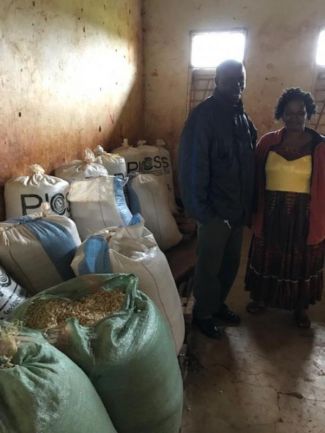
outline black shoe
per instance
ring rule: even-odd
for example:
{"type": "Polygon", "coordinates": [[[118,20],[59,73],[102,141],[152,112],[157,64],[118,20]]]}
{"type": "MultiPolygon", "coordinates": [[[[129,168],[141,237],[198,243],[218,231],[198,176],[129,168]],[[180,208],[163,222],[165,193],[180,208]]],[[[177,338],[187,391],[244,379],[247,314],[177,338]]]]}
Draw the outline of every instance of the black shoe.
{"type": "Polygon", "coordinates": [[[256,315],[260,314],[266,311],[266,307],[263,303],[259,302],[253,300],[248,303],[246,307],[246,311],[251,314],[256,315]]]}
{"type": "Polygon", "coordinates": [[[223,337],[224,333],[224,329],[222,326],[218,326],[215,322],[213,318],[201,319],[198,318],[194,316],[193,318],[193,322],[199,329],[203,334],[210,338],[215,339],[220,339],[223,337]]]}
{"type": "Polygon", "coordinates": [[[220,309],[219,313],[214,314],[213,317],[226,323],[232,325],[239,325],[241,321],[240,316],[235,313],[228,308],[228,306],[224,305],[220,309]]]}

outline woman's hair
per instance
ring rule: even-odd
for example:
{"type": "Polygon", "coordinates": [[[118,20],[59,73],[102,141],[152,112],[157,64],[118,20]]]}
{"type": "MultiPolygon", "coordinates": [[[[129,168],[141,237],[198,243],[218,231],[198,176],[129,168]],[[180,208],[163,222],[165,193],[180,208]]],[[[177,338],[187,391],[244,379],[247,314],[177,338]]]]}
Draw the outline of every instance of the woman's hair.
{"type": "Polygon", "coordinates": [[[275,110],[275,119],[279,120],[283,117],[284,111],[287,104],[293,100],[298,100],[303,101],[306,108],[307,116],[308,121],[314,113],[315,114],[316,110],[316,106],[314,100],[312,96],[309,92],[305,92],[299,88],[289,88],[284,91],[280,97],[277,103],[275,110]]]}

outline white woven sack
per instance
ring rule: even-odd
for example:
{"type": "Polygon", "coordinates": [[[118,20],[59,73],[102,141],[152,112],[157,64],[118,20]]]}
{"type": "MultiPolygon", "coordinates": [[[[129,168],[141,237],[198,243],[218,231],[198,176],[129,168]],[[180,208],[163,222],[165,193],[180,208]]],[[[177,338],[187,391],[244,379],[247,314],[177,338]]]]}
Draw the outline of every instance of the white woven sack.
{"type": "Polygon", "coordinates": [[[123,179],[126,179],[127,175],[127,171],[125,158],[118,154],[111,153],[105,152],[102,146],[98,146],[94,149],[94,153],[96,157],[96,162],[102,164],[106,169],[109,175],[119,176],[123,179]]]}
{"type": "Polygon", "coordinates": [[[22,217],[14,221],[0,223],[0,262],[11,276],[23,287],[30,293],[35,293],[60,283],[73,277],[73,273],[71,269],[70,264],[74,256],[76,248],[81,244],[75,223],[70,219],[64,216],[35,214],[28,216],[22,217]]]}
{"type": "Polygon", "coordinates": [[[143,217],[145,221],[145,225],[153,234],[160,248],[164,251],[179,243],[182,237],[168,203],[168,196],[167,187],[164,182],[159,181],[156,175],[149,174],[138,174],[130,178],[127,186],[130,208],[133,213],[140,213],[143,217]]]}
{"type": "Polygon", "coordinates": [[[140,172],[139,167],[141,160],[141,152],[139,152],[138,148],[133,147],[129,145],[127,139],[124,139],[122,144],[123,145],[119,147],[112,150],[113,153],[121,156],[125,159],[126,163],[126,165],[127,173],[138,172],[140,172]]]}
{"type": "Polygon", "coordinates": [[[168,151],[165,147],[163,140],[157,140],[157,146],[152,146],[146,145],[144,140],[139,140],[137,147],[129,147],[127,140],[124,140],[122,146],[113,150],[114,153],[118,153],[125,158],[127,165],[127,174],[132,173],[153,174],[157,176],[159,180],[167,185],[168,197],[168,202],[172,212],[177,212],[177,207],[175,202],[173,178],[173,174],[170,155],[168,151]]]}
{"type": "Polygon", "coordinates": [[[139,277],[139,288],[151,298],[169,323],[174,340],[177,353],[179,353],[183,343],[185,330],[181,303],[178,291],[165,256],[158,246],[152,234],[141,223],[131,226],[104,230],[88,238],[78,249],[75,257],[71,265],[76,275],[95,272],[132,273],[139,277]],[[107,244],[105,248],[99,238],[107,244]],[[104,253],[107,257],[101,257],[104,253]]]}
{"type": "Polygon", "coordinates": [[[141,141],[137,148],[140,153],[140,161],[138,172],[145,174],[155,174],[161,181],[166,183],[168,192],[168,202],[172,212],[176,212],[177,208],[175,200],[173,177],[173,172],[171,160],[169,152],[164,141],[159,138],[156,142],[156,146],[146,145],[144,141],[141,141]]]}
{"type": "Polygon", "coordinates": [[[124,182],[121,178],[112,176],[103,177],[73,182],[71,185],[68,197],[70,202],[71,214],[78,228],[79,233],[82,239],[84,239],[91,234],[107,227],[128,225],[131,221],[133,216],[126,203],[123,188],[124,182]]]}
{"type": "Polygon", "coordinates": [[[85,152],[84,160],[75,160],[69,163],[55,169],[55,175],[60,178],[64,179],[70,183],[77,180],[82,180],[90,178],[94,178],[108,175],[107,171],[103,164],[96,162],[96,157],[90,149],[86,149],[85,152]]]}
{"type": "Polygon", "coordinates": [[[9,319],[12,312],[16,307],[25,301],[25,290],[14,281],[6,272],[3,267],[0,266],[0,319],[9,319]]]}
{"type": "Polygon", "coordinates": [[[32,174],[29,176],[22,176],[13,178],[6,182],[4,191],[6,214],[7,219],[26,215],[40,211],[42,203],[47,202],[49,203],[51,211],[56,214],[69,216],[69,214],[66,196],[68,191],[69,185],[66,181],[53,176],[46,175],[44,169],[40,166],[36,164],[30,167],[32,174]]]}

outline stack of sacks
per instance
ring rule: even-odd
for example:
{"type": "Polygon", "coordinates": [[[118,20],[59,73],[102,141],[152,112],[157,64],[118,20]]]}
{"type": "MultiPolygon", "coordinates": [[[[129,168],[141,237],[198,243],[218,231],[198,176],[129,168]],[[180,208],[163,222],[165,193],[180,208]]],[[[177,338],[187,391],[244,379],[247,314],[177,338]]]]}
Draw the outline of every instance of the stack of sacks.
{"type": "Polygon", "coordinates": [[[113,150],[113,153],[122,156],[126,162],[127,173],[135,172],[139,172],[140,171],[139,167],[141,162],[141,155],[138,150],[138,149],[132,146],[130,146],[127,139],[124,139],[121,146],[113,150]]]}
{"type": "Polygon", "coordinates": [[[13,278],[30,293],[34,293],[54,285],[71,278],[74,277],[70,264],[74,256],[76,249],[81,243],[75,223],[70,219],[64,216],[46,214],[36,214],[7,221],[0,224],[0,262],[13,278]]]}
{"type": "Polygon", "coordinates": [[[166,184],[158,180],[157,176],[150,174],[139,174],[130,177],[127,187],[130,208],[133,213],[140,213],[144,218],[146,227],[152,232],[160,248],[164,251],[176,245],[181,241],[182,237],[170,208],[168,200],[168,193],[166,184]]]}
{"type": "Polygon", "coordinates": [[[166,147],[166,143],[161,139],[156,139],[156,146],[146,144],[145,140],[140,140],[137,146],[140,156],[141,163],[139,165],[139,172],[143,174],[153,174],[157,176],[159,181],[163,183],[167,186],[168,196],[168,203],[170,208],[173,213],[177,213],[177,206],[175,200],[173,177],[173,171],[169,152],[166,147]]]}
{"type": "Polygon", "coordinates": [[[108,153],[104,150],[102,146],[98,146],[94,149],[94,153],[96,157],[96,162],[102,164],[106,169],[109,175],[118,176],[125,180],[127,176],[127,171],[125,158],[118,154],[108,153]]]}
{"type": "MultiPolygon", "coordinates": [[[[95,387],[105,406],[117,431],[122,433],[178,433],[181,425],[183,398],[183,385],[179,367],[170,331],[155,305],[146,295],[137,290],[137,278],[132,275],[98,275],[94,274],[74,279],[47,290],[31,298],[15,310],[15,319],[22,321],[30,327],[45,330],[50,341],[58,347],[86,372],[95,387]]],[[[83,392],[80,396],[91,403],[93,397],[83,392]]],[[[71,403],[69,413],[75,413],[75,407],[71,403]]],[[[92,418],[98,433],[96,414],[92,418]]],[[[79,396],[79,385],[74,394],[79,396]]],[[[67,429],[60,432],[75,432],[67,429]]],[[[89,426],[87,433],[93,431],[89,426]]],[[[39,433],[44,430],[32,430],[39,433]]]]}
{"type": "Polygon", "coordinates": [[[142,221],[138,224],[121,228],[106,229],[87,238],[78,249],[71,265],[76,275],[80,275],[92,273],[114,273],[127,272],[136,275],[139,279],[139,288],[153,300],[169,324],[173,335],[176,352],[179,353],[184,339],[184,322],[181,304],[177,289],[166,258],[159,248],[152,234],[146,229],[142,221]]]}
{"type": "Polygon", "coordinates": [[[127,163],[127,170],[128,174],[132,173],[151,174],[157,176],[158,181],[163,183],[167,187],[168,199],[168,203],[170,208],[173,213],[177,213],[177,207],[175,202],[173,178],[173,174],[170,155],[163,140],[157,139],[156,146],[146,145],[144,140],[139,140],[136,148],[129,146],[127,140],[124,140],[121,147],[113,150],[114,153],[117,153],[124,157],[127,163]]]}
{"type": "Polygon", "coordinates": [[[4,321],[0,326],[0,433],[90,433],[116,433],[107,413],[99,397],[89,379],[81,369],[62,353],[46,341],[39,332],[28,329],[20,329],[4,321]]]}
{"type": "Polygon", "coordinates": [[[103,176],[107,176],[107,171],[105,167],[100,163],[96,162],[96,158],[94,154],[90,149],[85,149],[85,155],[84,160],[75,160],[67,164],[57,168],[55,171],[55,175],[60,178],[64,179],[70,183],[76,181],[103,176]]]}
{"type": "Polygon", "coordinates": [[[133,216],[127,205],[123,189],[125,182],[119,176],[108,176],[80,181],[76,181],[71,184],[69,195],[71,214],[78,228],[79,233],[82,239],[95,232],[109,226],[124,226],[138,221],[138,215],[133,216]]]}
{"type": "Polygon", "coordinates": [[[32,174],[31,176],[22,176],[11,179],[5,184],[5,196],[6,218],[18,217],[37,212],[40,210],[42,203],[48,202],[53,213],[61,215],[68,215],[68,207],[66,197],[68,191],[69,185],[66,181],[52,176],[46,175],[44,169],[40,166],[36,164],[30,167],[32,174]]]}
{"type": "Polygon", "coordinates": [[[20,286],[8,275],[4,269],[0,265],[0,319],[8,319],[15,308],[19,305],[25,301],[25,290],[20,286]]]}

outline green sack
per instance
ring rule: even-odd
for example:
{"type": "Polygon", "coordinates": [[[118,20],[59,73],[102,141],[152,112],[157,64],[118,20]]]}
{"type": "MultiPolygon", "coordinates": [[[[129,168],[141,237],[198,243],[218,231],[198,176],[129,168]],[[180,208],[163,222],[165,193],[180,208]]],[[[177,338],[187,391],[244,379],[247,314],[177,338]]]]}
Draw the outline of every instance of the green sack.
{"type": "MultiPolygon", "coordinates": [[[[68,319],[64,328],[57,331],[56,344],[89,375],[109,414],[116,428],[119,433],[178,433],[181,425],[183,398],[182,380],[170,330],[152,301],[144,294],[137,290],[138,278],[129,274],[92,274],[70,280],[36,295],[28,300],[15,310],[15,318],[26,319],[26,311],[31,302],[41,298],[46,299],[60,298],[77,299],[91,293],[95,289],[102,289],[106,291],[121,289],[126,296],[124,306],[121,310],[108,316],[93,326],[81,326],[77,319],[68,319]]],[[[48,334],[56,336],[53,331],[48,334]]]]}
{"type": "Polygon", "coordinates": [[[13,327],[3,322],[0,325],[0,433],[116,433],[104,407],[93,386],[83,371],[61,352],[47,342],[39,332],[25,329],[12,334],[13,327]]]}

